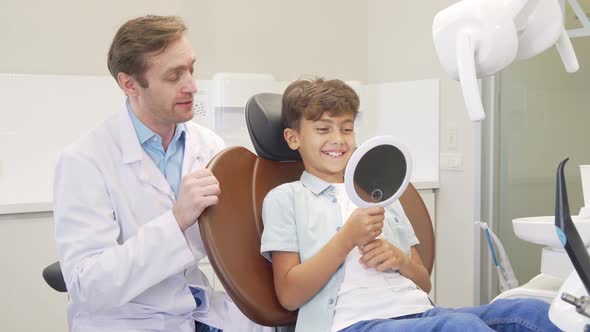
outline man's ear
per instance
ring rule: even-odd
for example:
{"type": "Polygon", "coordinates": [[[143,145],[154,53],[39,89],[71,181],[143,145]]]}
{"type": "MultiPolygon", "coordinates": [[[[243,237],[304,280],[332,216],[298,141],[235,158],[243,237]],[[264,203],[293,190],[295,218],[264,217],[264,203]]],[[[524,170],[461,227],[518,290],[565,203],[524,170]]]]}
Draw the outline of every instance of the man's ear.
{"type": "Polygon", "coordinates": [[[289,146],[292,150],[297,150],[299,147],[299,137],[297,131],[291,128],[286,128],[283,133],[285,141],[286,141],[289,146]]]}
{"type": "Polygon", "coordinates": [[[119,72],[117,76],[117,81],[120,87],[127,96],[137,96],[139,93],[138,89],[139,85],[139,83],[131,76],[125,73],[121,72],[119,72]]]}

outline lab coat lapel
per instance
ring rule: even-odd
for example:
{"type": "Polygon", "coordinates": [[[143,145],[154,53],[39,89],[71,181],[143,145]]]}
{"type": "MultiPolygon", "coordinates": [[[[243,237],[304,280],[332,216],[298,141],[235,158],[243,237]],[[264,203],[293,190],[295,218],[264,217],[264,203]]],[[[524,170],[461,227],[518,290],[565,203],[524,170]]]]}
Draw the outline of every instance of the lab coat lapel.
{"type": "Polygon", "coordinates": [[[169,197],[173,201],[175,200],[173,192],[164,176],[141,146],[134,127],[128,112],[126,105],[123,105],[118,121],[122,158],[123,162],[134,169],[133,173],[137,176],[140,181],[148,184],[169,197]]]}
{"type": "Polygon", "coordinates": [[[138,172],[138,176],[141,181],[149,184],[153,187],[169,197],[173,201],[175,200],[174,195],[171,188],[169,184],[162,173],[157,167],[147,153],[143,150],[143,159],[137,162],[138,172]]]}
{"type": "Polygon", "coordinates": [[[188,125],[185,133],[186,137],[185,144],[185,149],[183,159],[182,175],[183,177],[191,172],[196,169],[204,167],[206,165],[202,165],[202,161],[205,158],[199,154],[202,149],[199,149],[198,143],[198,137],[194,136],[188,128],[188,125]]]}

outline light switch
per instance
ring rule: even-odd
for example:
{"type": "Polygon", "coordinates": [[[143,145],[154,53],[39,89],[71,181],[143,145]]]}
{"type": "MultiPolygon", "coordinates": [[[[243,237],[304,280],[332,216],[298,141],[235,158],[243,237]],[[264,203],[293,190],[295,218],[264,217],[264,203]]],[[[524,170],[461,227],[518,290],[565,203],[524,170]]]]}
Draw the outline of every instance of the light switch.
{"type": "Polygon", "coordinates": [[[447,123],[445,134],[446,146],[448,150],[454,151],[457,149],[458,133],[457,127],[456,123],[452,122],[447,123]]]}

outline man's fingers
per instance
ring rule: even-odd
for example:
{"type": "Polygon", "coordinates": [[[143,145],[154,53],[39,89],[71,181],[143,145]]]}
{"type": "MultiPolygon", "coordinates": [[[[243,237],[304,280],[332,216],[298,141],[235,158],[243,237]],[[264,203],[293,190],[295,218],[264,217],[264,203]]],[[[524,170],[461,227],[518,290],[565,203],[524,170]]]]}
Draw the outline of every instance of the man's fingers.
{"type": "Polygon", "coordinates": [[[214,184],[219,184],[218,180],[213,176],[207,176],[205,177],[197,178],[193,178],[192,180],[192,184],[196,186],[203,187],[214,184]]]}
{"type": "Polygon", "coordinates": [[[205,208],[210,206],[215,205],[218,203],[218,196],[207,196],[203,198],[205,208]]]}
{"type": "Polygon", "coordinates": [[[212,184],[207,186],[196,189],[195,193],[199,196],[203,196],[207,197],[208,196],[214,195],[216,196],[220,194],[220,189],[218,184],[212,184]]]}
{"type": "Polygon", "coordinates": [[[196,179],[204,177],[213,176],[213,174],[209,169],[205,168],[201,169],[199,169],[192,172],[187,175],[188,176],[196,179]]]}

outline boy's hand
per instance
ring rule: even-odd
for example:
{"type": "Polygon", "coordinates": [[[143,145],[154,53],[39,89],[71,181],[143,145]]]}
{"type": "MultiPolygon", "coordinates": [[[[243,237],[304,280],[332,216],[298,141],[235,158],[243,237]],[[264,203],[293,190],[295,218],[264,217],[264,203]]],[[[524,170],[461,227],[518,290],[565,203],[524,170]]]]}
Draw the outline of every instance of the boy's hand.
{"type": "Polygon", "coordinates": [[[361,253],[360,263],[364,265],[367,268],[374,268],[379,271],[383,272],[389,270],[389,269],[400,270],[410,262],[410,258],[398,248],[386,240],[382,239],[374,239],[374,240],[359,248],[361,253]]]}
{"type": "Polygon", "coordinates": [[[342,228],[342,232],[346,233],[346,238],[349,240],[352,247],[357,246],[363,246],[381,234],[384,218],[384,208],[380,207],[369,207],[371,208],[362,209],[358,208],[354,210],[342,228]]]}

